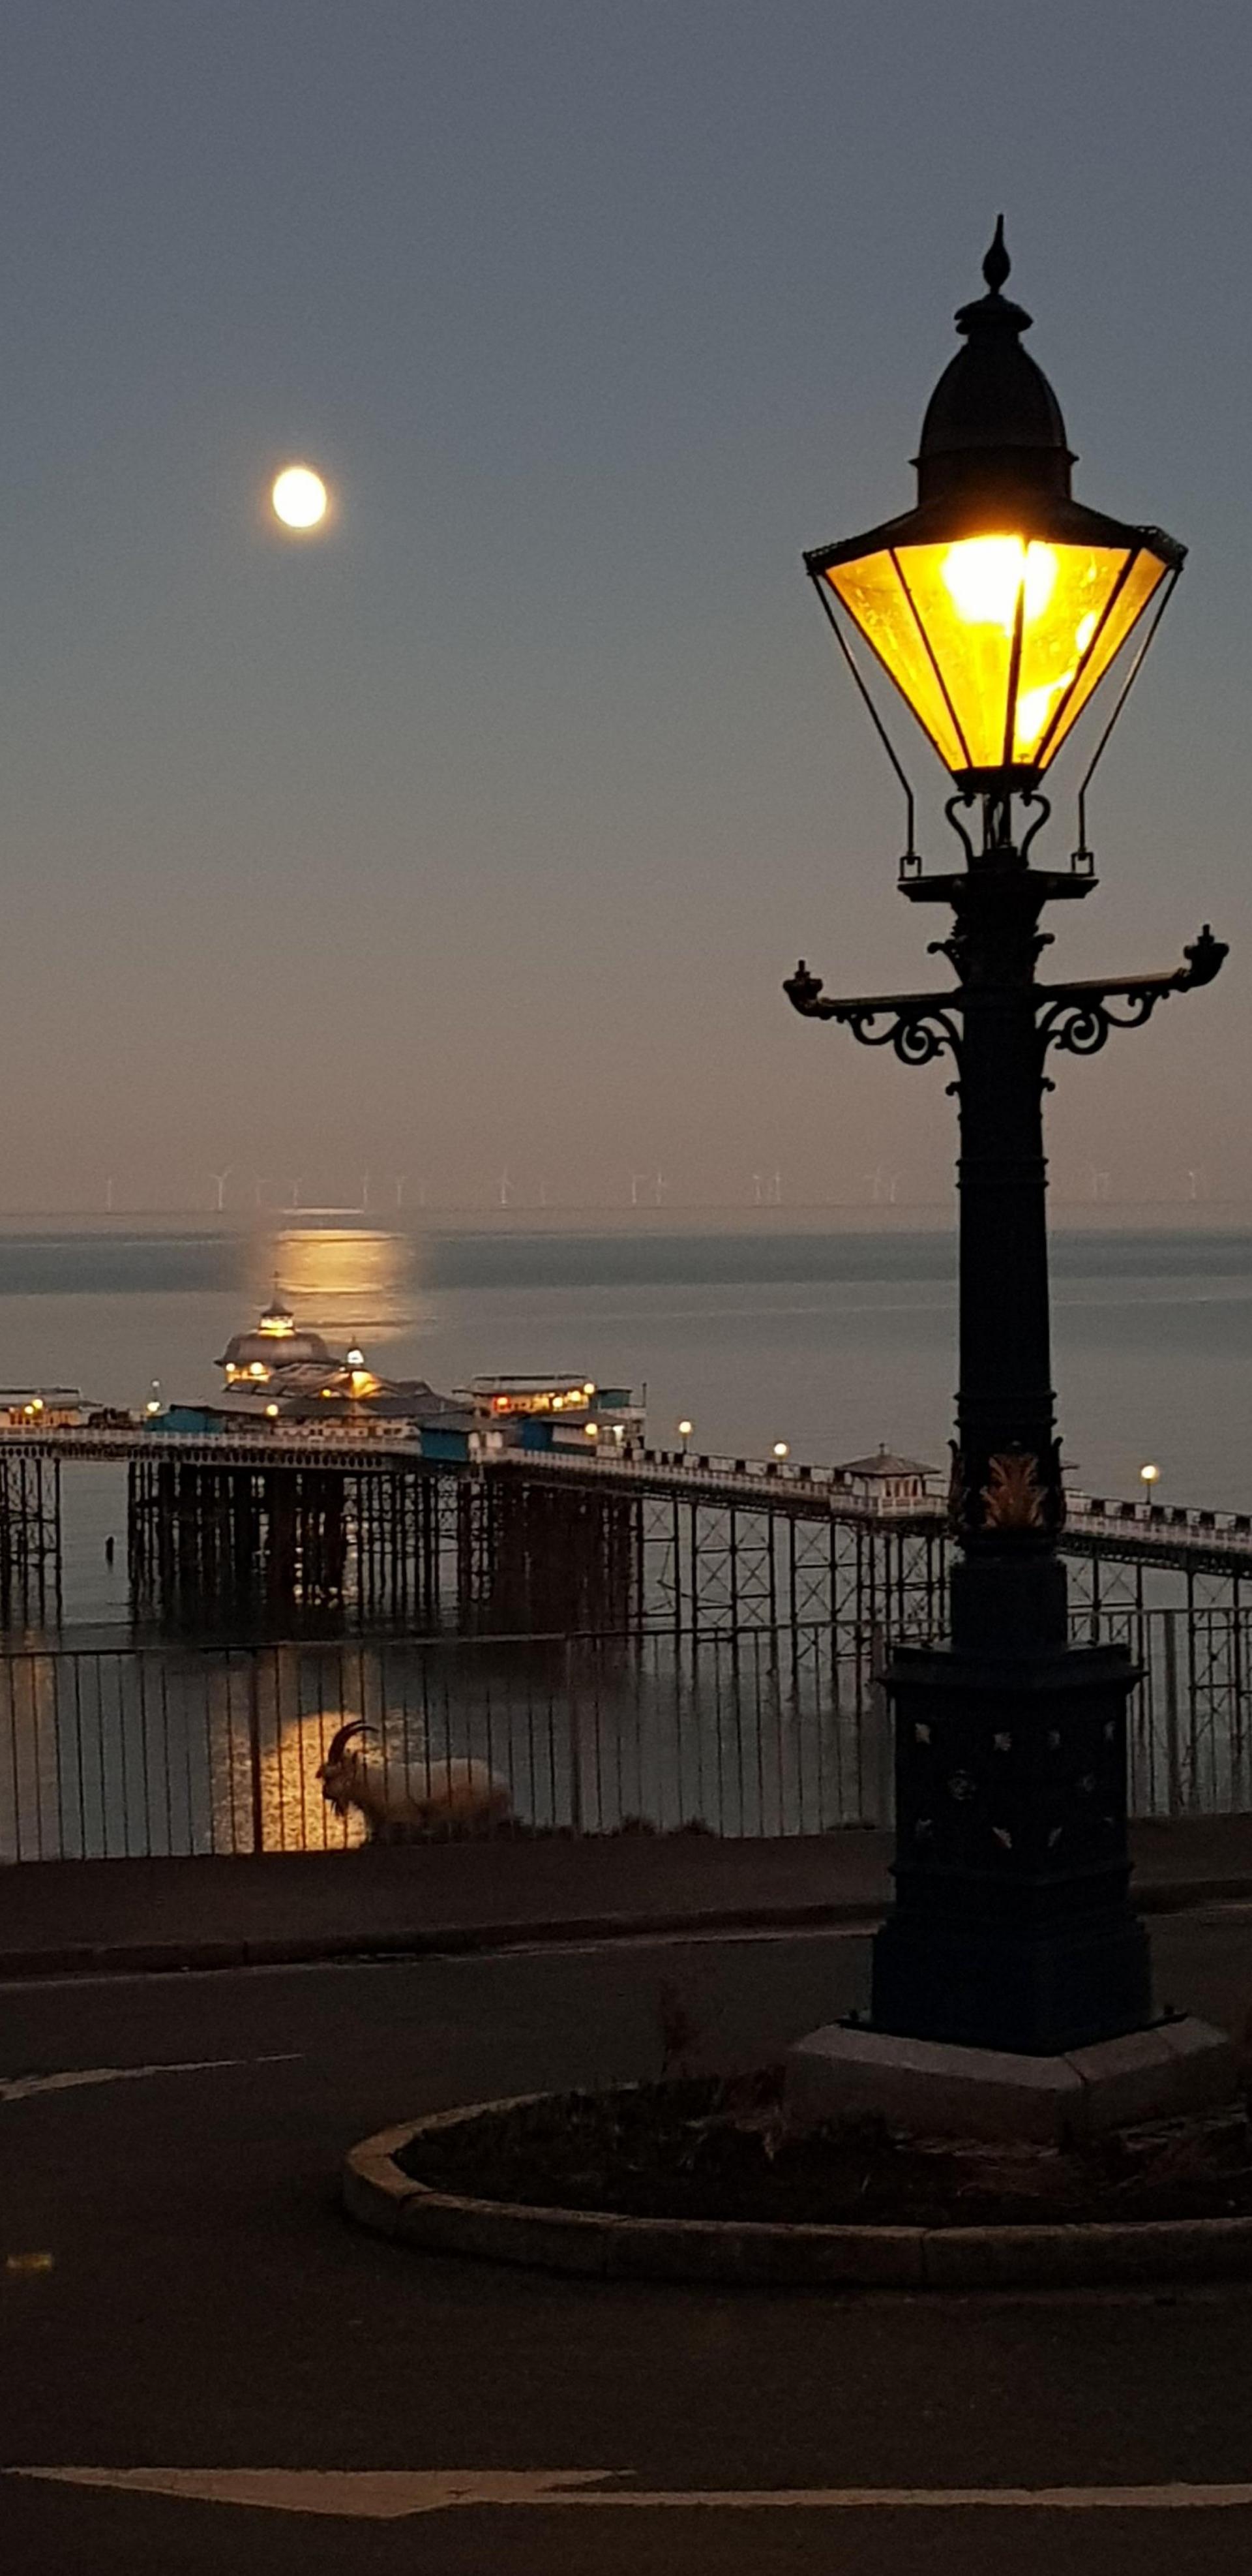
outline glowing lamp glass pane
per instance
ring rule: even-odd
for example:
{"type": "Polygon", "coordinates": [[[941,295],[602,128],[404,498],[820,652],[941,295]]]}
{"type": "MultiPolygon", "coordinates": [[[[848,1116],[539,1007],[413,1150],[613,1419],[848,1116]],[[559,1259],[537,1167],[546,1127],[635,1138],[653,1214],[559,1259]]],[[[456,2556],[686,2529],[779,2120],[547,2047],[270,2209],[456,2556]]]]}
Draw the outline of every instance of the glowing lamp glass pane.
{"type": "Polygon", "coordinates": [[[888,551],[829,568],[825,576],[924,728],[945,764],[954,771],[968,765],[908,594],[901,579],[896,557],[888,551]]]}
{"type": "MultiPolygon", "coordinates": [[[[1015,537],[994,536],[955,543],[901,549],[898,561],[919,622],[938,667],[964,750],[956,768],[991,768],[1005,760],[1005,724],[1012,669],[1014,630],[1031,550],[1015,537]]],[[[1049,564],[1031,565],[1031,596],[1041,599],[1048,586],[1049,564]]]]}
{"type": "MultiPolygon", "coordinates": [[[[1077,670],[1071,694],[1056,693],[1039,752],[1020,752],[1018,758],[1037,758],[1042,768],[1049,764],[1163,580],[1168,566],[1144,547],[1133,557],[1118,589],[1116,584],[1127,558],[1123,551],[1060,549],[1063,560],[1072,557],[1077,567],[1088,564],[1095,568],[1088,590],[1075,584],[1062,604],[1069,607],[1072,642],[1063,659],[1077,670]],[[1115,566],[1114,580],[1105,584],[1100,566],[1115,566]],[[1097,588],[1103,592],[1102,607],[1092,594],[1097,588]],[[1094,613],[1097,622],[1088,634],[1088,623],[1094,613]],[[1072,644],[1078,647],[1076,666],[1072,644]]],[[[1029,713],[1026,702],[1032,687],[1054,681],[1055,670],[1035,678],[1039,663],[1028,661],[1025,635],[1016,715],[1019,737],[1029,713]]]]}
{"type": "Polygon", "coordinates": [[[1009,765],[1045,770],[1164,577],[1166,563],[1146,548],[1067,545],[998,532],[951,542],[901,548],[830,568],[826,576],[951,771],[994,770],[1009,765]]]}

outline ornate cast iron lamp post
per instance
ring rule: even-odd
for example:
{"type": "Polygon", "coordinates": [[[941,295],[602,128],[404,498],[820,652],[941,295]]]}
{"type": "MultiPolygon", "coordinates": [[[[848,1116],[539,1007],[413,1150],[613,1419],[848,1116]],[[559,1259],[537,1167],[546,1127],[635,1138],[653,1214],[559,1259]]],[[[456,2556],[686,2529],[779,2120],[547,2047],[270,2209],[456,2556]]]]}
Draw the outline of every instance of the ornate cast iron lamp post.
{"type": "Polygon", "coordinates": [[[886,1676],[896,1725],[897,1839],[895,1908],[875,1940],[871,2019],[879,2031],[1044,2056],[1146,2027],[1152,2015],[1147,1937],[1130,1904],[1126,1816],[1126,1702],[1136,1674],[1121,1648],[1069,1644],[1065,1569],[1056,1551],[1065,1508],[1051,1379],[1042,1110],[1048,1054],[1093,1055],[1114,1029],[1140,1027],[1165,995],[1213,980],[1227,951],[1205,927],[1174,972],[1069,983],[1037,981],[1043,906],[1087,897],[1095,883],[1080,794],[1080,847],[1067,871],[1031,865],[1029,853],[1049,810],[1040,785],[1075,721],[1136,630],[1144,637],[1096,752],[1098,758],[1183,562],[1183,549],[1157,529],[1125,525],[1074,501],[1064,423],[1053,391],[1020,342],[1030,317],[1002,294],[1010,268],[1000,227],[983,269],[988,292],[956,316],[965,343],[939,381],[922,427],[917,508],[862,537],[808,553],[805,566],[865,695],[840,619],[850,620],[905,698],[955,782],[946,810],[965,852],[959,871],[927,876],[913,848],[911,792],[872,703],[870,710],[909,799],[909,843],[900,882],[911,902],[951,906],[955,926],[931,948],[951,962],[956,982],[947,990],[831,1000],[803,962],[784,988],[801,1015],[837,1021],[913,1066],[952,1057],[960,1126],[960,1377],[950,1516],[959,1551],[951,1577],[950,1643],[896,1648],[886,1676]]]}

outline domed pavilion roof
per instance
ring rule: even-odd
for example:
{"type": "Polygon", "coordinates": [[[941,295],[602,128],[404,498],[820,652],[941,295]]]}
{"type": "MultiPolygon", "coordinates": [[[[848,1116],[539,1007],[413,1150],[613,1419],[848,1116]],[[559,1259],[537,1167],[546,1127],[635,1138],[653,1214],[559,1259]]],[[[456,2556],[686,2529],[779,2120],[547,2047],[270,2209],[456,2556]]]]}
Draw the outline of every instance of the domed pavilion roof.
{"type": "Polygon", "coordinates": [[[216,1364],[232,1374],[265,1377],[300,1363],[329,1368],[339,1364],[321,1334],[296,1325],[294,1314],[282,1299],[275,1284],[274,1296],[253,1330],[234,1335],[216,1364]]]}

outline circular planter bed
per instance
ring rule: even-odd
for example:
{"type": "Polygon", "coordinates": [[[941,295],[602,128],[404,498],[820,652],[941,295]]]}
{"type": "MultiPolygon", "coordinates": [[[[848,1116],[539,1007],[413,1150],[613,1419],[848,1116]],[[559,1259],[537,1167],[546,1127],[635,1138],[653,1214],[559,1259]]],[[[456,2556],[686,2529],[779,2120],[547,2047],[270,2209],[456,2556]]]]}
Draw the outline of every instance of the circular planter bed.
{"type": "Polygon", "coordinates": [[[916,2287],[1252,2276],[1252,2133],[1245,2108],[1123,2131],[1078,2149],[905,2138],[872,2121],[789,2133],[782,2122],[780,2069],[733,2081],[693,2079],[470,2106],[384,2132],[351,2151],[345,2173],[344,2202],[356,2219],[415,2245],[574,2272],[636,2277],[769,2283],[855,2282],[916,2287]]]}

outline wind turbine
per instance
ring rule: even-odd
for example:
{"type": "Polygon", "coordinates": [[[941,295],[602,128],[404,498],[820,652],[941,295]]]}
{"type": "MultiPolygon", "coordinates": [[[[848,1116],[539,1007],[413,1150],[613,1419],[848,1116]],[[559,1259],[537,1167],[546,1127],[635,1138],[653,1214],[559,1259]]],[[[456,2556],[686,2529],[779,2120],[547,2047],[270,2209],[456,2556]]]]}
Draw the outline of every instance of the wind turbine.
{"type": "Polygon", "coordinates": [[[267,1185],[267,1180],[265,1176],[254,1175],[255,1206],[259,1211],[264,1204],[263,1193],[267,1185]]]}
{"type": "Polygon", "coordinates": [[[216,1189],[216,1212],[221,1213],[224,1209],[224,1194],[225,1184],[234,1167],[227,1167],[219,1172],[211,1172],[209,1176],[216,1189]]]}
{"type": "Polygon", "coordinates": [[[658,1207],[662,1206],[663,1195],[669,1186],[668,1182],[658,1170],[654,1180],[654,1204],[658,1207]]]}
{"type": "Polygon", "coordinates": [[[648,1179],[646,1174],[637,1174],[632,1171],[630,1175],[630,1206],[636,1207],[640,1204],[639,1197],[639,1187],[648,1179]]]}
{"type": "Polygon", "coordinates": [[[772,1183],[767,1190],[767,1202],[776,1206],[781,1206],[781,1173],[776,1170],[772,1177],[772,1183]]]}
{"type": "Polygon", "coordinates": [[[762,1176],[759,1172],[752,1175],[754,1198],[754,1204],[758,1206],[763,1205],[762,1192],[762,1176]]]}
{"type": "Polygon", "coordinates": [[[499,1206],[503,1209],[507,1209],[512,1203],[513,1184],[506,1170],[501,1173],[498,1186],[499,1198],[499,1206]]]}
{"type": "Polygon", "coordinates": [[[368,1211],[370,1175],[368,1170],[363,1173],[361,1180],[361,1197],[360,1206],[363,1213],[368,1211]]]}
{"type": "Polygon", "coordinates": [[[293,1211],[297,1211],[299,1207],[299,1197],[301,1186],[301,1181],[298,1176],[290,1181],[290,1207],[293,1211]]]}
{"type": "Polygon", "coordinates": [[[111,1176],[105,1180],[105,1212],[109,1213],[113,1212],[114,1202],[114,1182],[111,1176]]]}

